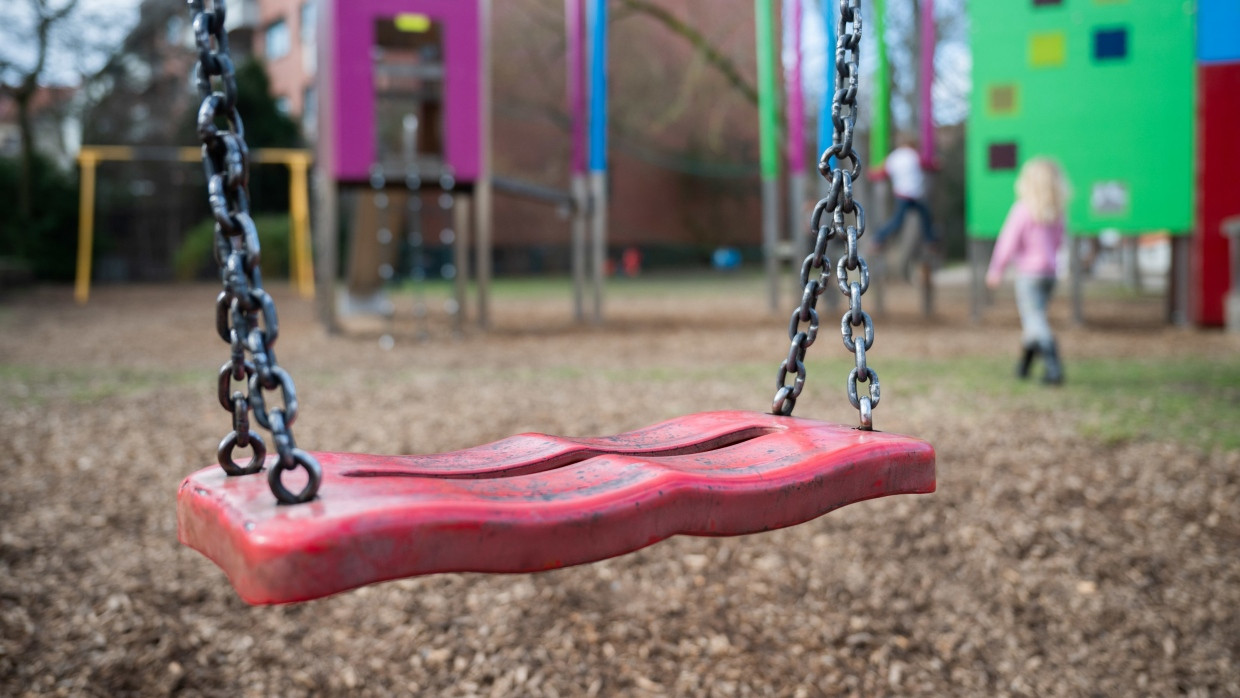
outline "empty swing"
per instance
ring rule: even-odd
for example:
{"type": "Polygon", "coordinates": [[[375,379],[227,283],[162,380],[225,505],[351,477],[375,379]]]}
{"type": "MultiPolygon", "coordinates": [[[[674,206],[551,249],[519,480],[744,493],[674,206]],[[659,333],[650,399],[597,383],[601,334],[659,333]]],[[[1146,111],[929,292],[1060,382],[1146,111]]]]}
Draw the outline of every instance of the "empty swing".
{"type": "Polygon", "coordinates": [[[622,555],[675,535],[727,536],[754,533],[799,524],[851,503],[884,496],[935,491],[934,447],[920,439],[872,431],[872,411],[880,399],[879,380],[865,357],[874,340],[874,324],[861,305],[870,277],[857,245],[865,230],[864,211],[851,195],[861,164],[853,148],[861,29],[859,0],[840,0],[837,70],[842,87],[833,99],[834,141],[818,165],[831,184],[828,196],[817,204],[810,222],[816,245],[801,267],[803,295],[790,320],[790,349],[779,369],[772,413],[725,411],[689,415],[624,434],[595,438],[569,438],[530,433],[451,453],[405,456],[306,452],[297,448],[291,431],[299,408],[292,379],[274,358],[278,327],[274,303],[261,286],[258,235],[247,208],[248,157],[225,30],[223,1],[190,0],[199,55],[195,78],[203,100],[198,119],[224,289],[217,299],[217,330],[233,351],[219,373],[219,402],[233,417],[233,428],[217,449],[218,465],[189,475],[178,492],[179,539],[220,565],[244,601],[260,605],[310,600],[380,581],[441,572],[523,573],[553,569],[622,555]],[[847,380],[848,399],[861,417],[857,428],[790,416],[805,383],[804,355],[819,331],[817,300],[833,283],[851,302],[841,321],[842,341],[857,361],[847,380]],[[833,270],[825,254],[828,241],[843,236],[847,251],[833,270]],[[269,458],[264,440],[249,428],[250,413],[271,435],[276,453],[269,458]],[[286,473],[303,470],[304,484],[294,492],[285,485],[286,473]],[[252,449],[246,465],[233,460],[236,448],[252,449]],[[280,392],[284,405],[267,407],[268,393],[280,392]],[[235,380],[247,390],[231,391],[235,380]]]}

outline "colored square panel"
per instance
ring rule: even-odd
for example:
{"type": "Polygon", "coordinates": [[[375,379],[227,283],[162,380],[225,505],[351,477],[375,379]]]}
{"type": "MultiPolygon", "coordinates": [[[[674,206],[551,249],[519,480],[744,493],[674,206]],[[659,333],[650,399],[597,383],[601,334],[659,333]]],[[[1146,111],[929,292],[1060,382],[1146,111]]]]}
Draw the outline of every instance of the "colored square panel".
{"type": "Polygon", "coordinates": [[[1198,57],[1204,62],[1240,61],[1240,41],[1236,39],[1240,34],[1240,3],[1233,0],[1198,0],[1198,57]]]}
{"type": "Polygon", "coordinates": [[[1018,157],[1017,144],[1014,142],[990,143],[988,150],[988,157],[989,169],[992,171],[1004,171],[1013,170],[1017,169],[1018,157]]]}
{"type": "Polygon", "coordinates": [[[997,116],[1012,116],[1018,111],[1018,89],[1017,85],[1009,83],[990,86],[988,94],[988,103],[990,114],[997,116]]]}
{"type": "Polygon", "coordinates": [[[1031,66],[1037,68],[1058,67],[1064,65],[1066,58],[1066,34],[1060,30],[1055,32],[1036,33],[1031,35],[1029,43],[1029,60],[1031,66]]]}
{"type": "Polygon", "coordinates": [[[1093,56],[1096,61],[1113,61],[1128,58],[1128,29],[1122,28],[1096,29],[1093,36],[1093,56]]]}
{"type": "Polygon", "coordinates": [[[1112,180],[1110,181],[1100,181],[1092,184],[1090,199],[1090,209],[1093,214],[1100,217],[1111,216],[1127,216],[1130,211],[1131,198],[1129,186],[1126,182],[1112,180]]]}

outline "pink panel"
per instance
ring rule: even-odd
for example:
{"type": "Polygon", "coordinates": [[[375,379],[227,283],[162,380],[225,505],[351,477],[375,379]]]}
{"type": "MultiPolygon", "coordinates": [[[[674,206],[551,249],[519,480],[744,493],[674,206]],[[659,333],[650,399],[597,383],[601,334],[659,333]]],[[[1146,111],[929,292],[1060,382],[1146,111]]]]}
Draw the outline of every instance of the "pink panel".
{"type": "Polygon", "coordinates": [[[445,75],[445,157],[459,181],[471,182],[479,177],[481,140],[480,127],[480,16],[477,0],[339,0],[334,3],[331,32],[334,43],[335,64],[331,72],[334,83],[333,125],[334,129],[334,177],[342,181],[364,181],[376,157],[374,143],[374,91],[371,49],[374,43],[374,24],[377,19],[393,17],[402,13],[421,13],[443,24],[445,75]]]}
{"type": "Polygon", "coordinates": [[[327,453],[315,454],[324,469],[319,497],[307,505],[277,506],[263,474],[229,478],[216,466],[197,472],[182,483],[178,498],[179,539],[221,565],[242,598],[251,603],[286,603],[313,599],[379,581],[440,572],[534,572],[600,560],[633,551],[678,534],[720,536],[754,533],[801,523],[848,504],[893,494],[934,492],[936,459],[932,445],[914,438],[801,419],[748,412],[716,412],[691,415],[618,436],[578,439],[526,434],[463,451],[421,456],[381,456],[327,453]]]}

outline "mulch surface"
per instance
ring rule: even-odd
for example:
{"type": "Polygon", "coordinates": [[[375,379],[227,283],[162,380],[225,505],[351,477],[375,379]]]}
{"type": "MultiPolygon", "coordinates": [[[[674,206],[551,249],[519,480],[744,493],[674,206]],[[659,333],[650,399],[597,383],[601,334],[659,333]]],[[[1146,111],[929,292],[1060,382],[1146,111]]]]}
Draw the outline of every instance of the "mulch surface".
{"type": "MultiPolygon", "coordinates": [[[[1107,443],[1080,435],[1072,404],[1053,414],[1022,412],[1000,398],[969,394],[946,377],[911,395],[885,380],[879,427],[927,437],[938,451],[938,493],[863,502],[794,528],[737,539],[674,538],[620,559],[534,575],[442,575],[380,584],[313,603],[279,607],[247,607],[212,563],[176,541],[175,494],[183,476],[210,463],[229,419],[216,402],[213,376],[229,352],[214,333],[212,287],[100,287],[88,307],[75,307],[66,288],[31,289],[0,300],[0,304],[0,695],[138,695],[821,696],[1020,696],[1240,695],[1240,453],[1153,440],[1107,443]]],[[[303,448],[387,453],[453,450],[526,430],[578,436],[616,433],[689,412],[767,406],[775,367],[786,350],[785,320],[765,314],[759,293],[681,298],[638,296],[614,303],[605,328],[572,328],[567,301],[505,300],[496,305],[496,330],[454,338],[441,321],[424,343],[398,325],[396,347],[384,351],[375,340],[381,326],[330,336],[315,323],[311,306],[276,288],[282,323],[280,362],[297,378],[303,410],[295,431],[303,448]]],[[[997,305],[980,325],[966,322],[963,298],[945,292],[936,322],[920,320],[908,288],[892,290],[869,361],[881,372],[885,357],[1014,356],[1018,330],[1009,302],[997,305]]],[[[1223,335],[1165,327],[1156,301],[1096,302],[1090,328],[1062,332],[1070,379],[1076,357],[1128,356],[1180,360],[1235,352],[1237,344],[1223,335]]],[[[810,385],[797,414],[852,422],[841,390],[847,358],[835,339],[811,349],[810,385]]]]}

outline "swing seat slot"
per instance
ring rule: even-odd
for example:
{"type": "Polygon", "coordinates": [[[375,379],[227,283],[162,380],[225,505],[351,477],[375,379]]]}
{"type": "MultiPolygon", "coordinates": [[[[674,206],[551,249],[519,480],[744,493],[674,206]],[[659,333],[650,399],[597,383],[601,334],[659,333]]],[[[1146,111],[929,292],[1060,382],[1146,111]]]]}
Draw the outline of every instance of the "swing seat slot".
{"type": "Polygon", "coordinates": [[[599,438],[567,438],[528,433],[457,452],[415,456],[315,453],[324,473],[318,499],[302,505],[275,506],[264,474],[229,477],[216,465],[193,474],[182,483],[178,496],[179,539],[220,565],[242,598],[253,605],[307,601],[380,581],[441,572],[526,573],[614,558],[676,535],[724,536],[750,534],[802,523],[850,503],[896,494],[929,493],[935,490],[935,457],[932,445],[919,439],[810,420],[743,411],[723,411],[689,415],[629,433],[599,438]]]}

